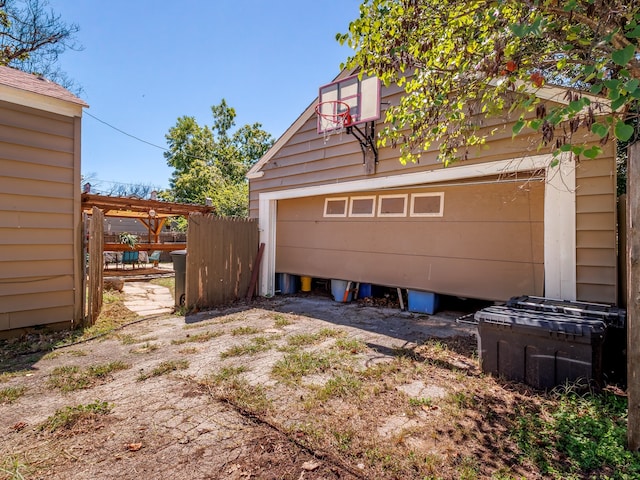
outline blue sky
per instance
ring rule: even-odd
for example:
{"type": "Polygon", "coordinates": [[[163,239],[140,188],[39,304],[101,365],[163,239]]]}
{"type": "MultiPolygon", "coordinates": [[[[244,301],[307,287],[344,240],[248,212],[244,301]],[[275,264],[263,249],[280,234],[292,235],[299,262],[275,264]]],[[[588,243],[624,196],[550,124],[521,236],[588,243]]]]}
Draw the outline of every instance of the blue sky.
{"type": "MultiPolygon", "coordinates": [[[[90,106],[87,112],[129,134],[160,147],[166,147],[165,135],[181,115],[195,116],[199,124],[212,125],[210,108],[224,98],[237,111],[236,126],[258,122],[275,138],[279,137],[317,96],[318,87],[333,80],[351,50],[335,41],[335,34],[347,32],[349,23],[359,15],[360,0],[184,0],[179,2],[162,0],[49,0],[50,7],[67,22],[79,24],[78,42],[85,48],[81,51],[67,51],[60,59],[59,66],[84,89],[81,96],[90,106]]],[[[82,145],[82,173],[99,179],[98,188],[107,189],[110,182],[150,184],[158,188],[167,188],[172,169],[167,166],[162,150],[124,135],[86,114],[83,118],[82,145]]]]}

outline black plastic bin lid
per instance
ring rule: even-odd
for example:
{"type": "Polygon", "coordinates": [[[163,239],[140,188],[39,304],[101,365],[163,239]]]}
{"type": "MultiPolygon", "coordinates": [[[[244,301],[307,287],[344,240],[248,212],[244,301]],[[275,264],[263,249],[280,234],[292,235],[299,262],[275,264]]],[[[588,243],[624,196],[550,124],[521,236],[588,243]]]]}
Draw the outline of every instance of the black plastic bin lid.
{"type": "Polygon", "coordinates": [[[624,328],[626,321],[626,310],[607,304],[560,300],[526,295],[525,296],[513,297],[505,303],[508,307],[547,312],[563,313],[567,315],[596,318],[604,321],[610,326],[618,328],[624,328]]]}
{"type": "Polygon", "coordinates": [[[505,306],[491,306],[474,313],[480,329],[483,323],[538,331],[537,334],[555,333],[568,335],[589,337],[602,335],[608,327],[603,320],[589,317],[578,317],[562,313],[527,310],[505,306]]]}

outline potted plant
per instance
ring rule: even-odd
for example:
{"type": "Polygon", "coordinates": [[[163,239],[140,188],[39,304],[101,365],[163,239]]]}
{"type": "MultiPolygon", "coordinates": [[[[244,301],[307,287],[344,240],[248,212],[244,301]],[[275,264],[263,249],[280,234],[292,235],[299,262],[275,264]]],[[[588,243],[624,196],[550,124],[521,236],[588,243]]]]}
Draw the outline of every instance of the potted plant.
{"type": "Polygon", "coordinates": [[[138,242],[138,236],[134,234],[126,232],[124,232],[119,234],[119,243],[128,245],[131,250],[134,250],[138,242]]]}
{"type": "Polygon", "coordinates": [[[134,234],[124,232],[119,234],[119,242],[128,246],[130,250],[126,250],[122,252],[122,259],[121,261],[123,265],[130,264],[135,267],[135,265],[139,263],[139,253],[135,248],[138,242],[138,236],[134,234]]]}

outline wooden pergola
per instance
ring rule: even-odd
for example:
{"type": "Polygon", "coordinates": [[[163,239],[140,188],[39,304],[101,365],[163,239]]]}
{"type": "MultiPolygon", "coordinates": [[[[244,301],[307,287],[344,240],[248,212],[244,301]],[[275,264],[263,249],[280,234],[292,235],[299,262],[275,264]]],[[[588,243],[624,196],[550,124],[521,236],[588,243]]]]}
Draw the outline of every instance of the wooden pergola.
{"type": "MultiPolygon", "coordinates": [[[[168,218],[179,216],[187,217],[192,213],[215,213],[215,208],[210,206],[176,203],[154,200],[147,200],[138,198],[105,196],[95,194],[83,193],[81,197],[83,211],[91,215],[93,206],[100,209],[106,217],[137,218],[148,230],[148,243],[139,243],[134,250],[174,250],[187,248],[185,243],[159,243],[159,237],[162,229],[168,218]]],[[[104,243],[104,251],[118,251],[131,250],[128,245],[117,243],[104,243]]]]}

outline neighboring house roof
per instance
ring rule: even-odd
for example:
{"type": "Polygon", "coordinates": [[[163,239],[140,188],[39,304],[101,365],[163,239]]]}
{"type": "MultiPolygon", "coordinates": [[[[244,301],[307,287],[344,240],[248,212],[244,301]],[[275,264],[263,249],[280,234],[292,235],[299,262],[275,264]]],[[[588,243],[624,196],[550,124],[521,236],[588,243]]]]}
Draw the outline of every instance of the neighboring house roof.
{"type": "Polygon", "coordinates": [[[5,66],[0,66],[0,85],[4,85],[28,92],[33,93],[76,104],[85,107],[89,106],[86,102],[75,95],[63,87],[43,77],[27,73],[5,66]]]}

